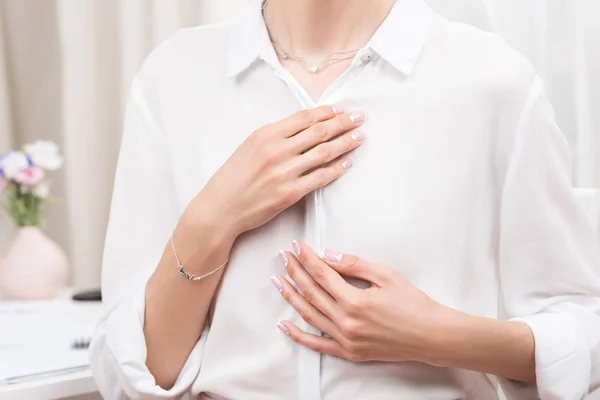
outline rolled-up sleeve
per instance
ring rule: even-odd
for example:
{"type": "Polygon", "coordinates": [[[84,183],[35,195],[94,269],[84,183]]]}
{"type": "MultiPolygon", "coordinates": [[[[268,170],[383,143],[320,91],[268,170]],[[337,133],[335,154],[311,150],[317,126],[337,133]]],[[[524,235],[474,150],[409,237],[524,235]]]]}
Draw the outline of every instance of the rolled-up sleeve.
{"type": "Polygon", "coordinates": [[[200,368],[203,340],[199,341],[192,351],[173,388],[165,390],[156,385],[155,380],[146,366],[146,348],[143,330],[145,297],[145,287],[148,279],[158,264],[170,234],[177,222],[178,214],[171,172],[169,167],[167,140],[152,115],[144,99],[142,87],[136,77],[134,81],[126,115],[125,126],[117,170],[105,246],[102,275],[103,302],[107,312],[97,328],[90,349],[92,371],[102,396],[107,400],[128,398],[137,399],[180,398],[186,393],[196,377],[200,368]]]}
{"type": "Polygon", "coordinates": [[[569,146],[555,123],[553,111],[545,95],[541,80],[536,76],[517,131],[501,200],[499,264],[504,312],[508,318],[528,324],[535,338],[536,387],[501,379],[503,390],[509,399],[539,398],[543,400],[565,400],[584,399],[598,377],[592,375],[592,360],[598,359],[600,336],[600,253],[597,238],[592,225],[574,194],[571,182],[571,160],[569,146]]]}

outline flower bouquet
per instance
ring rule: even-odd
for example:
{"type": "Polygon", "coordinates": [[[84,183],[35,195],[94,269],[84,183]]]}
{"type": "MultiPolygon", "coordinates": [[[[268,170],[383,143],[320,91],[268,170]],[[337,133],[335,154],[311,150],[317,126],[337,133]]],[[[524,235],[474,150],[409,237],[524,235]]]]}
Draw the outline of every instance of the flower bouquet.
{"type": "Polygon", "coordinates": [[[39,141],[24,146],[23,151],[12,151],[0,157],[0,194],[4,192],[7,202],[6,206],[8,213],[18,227],[35,226],[40,226],[42,222],[42,205],[49,195],[49,183],[47,179],[48,172],[57,170],[63,165],[63,159],[55,142],[39,141]]]}
{"type": "Polygon", "coordinates": [[[48,174],[59,169],[63,163],[63,159],[56,144],[48,141],[39,141],[24,145],[22,151],[13,151],[0,156],[0,199],[7,213],[15,223],[17,230],[5,256],[0,261],[0,295],[5,298],[18,299],[36,299],[54,297],[66,282],[68,269],[66,257],[62,249],[45,235],[40,228],[43,222],[43,207],[50,195],[48,174]]]}

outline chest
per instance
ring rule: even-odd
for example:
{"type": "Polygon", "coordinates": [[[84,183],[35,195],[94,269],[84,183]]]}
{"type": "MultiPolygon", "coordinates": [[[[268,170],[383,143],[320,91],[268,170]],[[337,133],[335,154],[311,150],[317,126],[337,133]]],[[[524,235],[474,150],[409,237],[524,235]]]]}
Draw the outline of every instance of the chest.
{"type": "MultiPolygon", "coordinates": [[[[493,117],[483,112],[473,113],[475,99],[456,94],[450,85],[435,91],[423,91],[417,82],[358,75],[324,97],[321,103],[346,105],[348,109],[365,111],[367,118],[362,128],[367,134],[364,144],[349,155],[355,160],[352,169],[341,179],[323,189],[318,198],[313,193],[307,197],[307,214],[312,210],[318,214],[310,221],[304,221],[308,231],[317,232],[319,245],[357,254],[365,258],[390,265],[406,265],[405,273],[410,276],[412,267],[416,276],[421,268],[448,259],[448,251],[453,252],[482,231],[475,225],[485,220],[484,226],[493,219],[494,198],[498,196],[493,184],[492,160],[493,154],[492,125],[493,117]]],[[[171,151],[176,188],[182,207],[201,190],[204,185],[251,132],[262,126],[281,119],[297,111],[314,105],[283,79],[277,79],[266,89],[248,84],[243,91],[224,91],[221,97],[206,99],[198,95],[189,101],[200,105],[195,113],[183,115],[181,108],[171,114],[178,131],[172,133],[171,151]]],[[[479,235],[476,240],[487,240],[479,235]]]]}

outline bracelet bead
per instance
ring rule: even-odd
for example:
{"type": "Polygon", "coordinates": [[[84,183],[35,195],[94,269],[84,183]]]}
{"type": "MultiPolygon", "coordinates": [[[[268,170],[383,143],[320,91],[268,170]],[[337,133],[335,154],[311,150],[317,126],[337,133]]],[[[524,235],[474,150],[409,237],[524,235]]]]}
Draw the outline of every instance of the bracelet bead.
{"type": "Polygon", "coordinates": [[[182,276],[189,281],[198,281],[207,277],[215,273],[224,267],[229,262],[229,258],[221,265],[214,270],[208,273],[201,276],[196,276],[192,274],[187,273],[184,268],[179,258],[175,249],[174,241],[173,236],[175,235],[171,235],[170,241],[172,250],[179,268],[178,274],[182,276]]]}

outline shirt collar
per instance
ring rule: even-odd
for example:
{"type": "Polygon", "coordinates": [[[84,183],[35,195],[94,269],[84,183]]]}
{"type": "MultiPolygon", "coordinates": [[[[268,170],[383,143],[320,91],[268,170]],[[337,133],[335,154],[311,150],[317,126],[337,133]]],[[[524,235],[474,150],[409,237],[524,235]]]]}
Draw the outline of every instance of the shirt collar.
{"type": "MultiPolygon", "coordinates": [[[[370,48],[403,74],[410,75],[424,46],[433,19],[434,13],[423,0],[397,0],[389,14],[364,48],[370,48]]],[[[236,24],[230,37],[227,66],[227,77],[233,77],[241,73],[260,57],[271,56],[273,51],[262,16],[261,0],[252,0],[246,15],[236,24]]]]}
{"type": "Polygon", "coordinates": [[[234,27],[228,44],[227,77],[233,77],[241,73],[245,70],[258,58],[266,51],[272,47],[264,21],[262,13],[262,0],[251,0],[246,13],[238,23],[234,27]]]}
{"type": "Polygon", "coordinates": [[[375,52],[403,74],[407,75],[411,74],[424,46],[435,14],[423,0],[398,0],[387,17],[373,36],[368,44],[375,52]]]}

